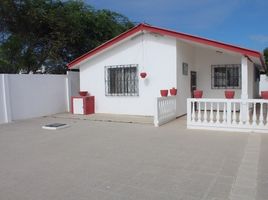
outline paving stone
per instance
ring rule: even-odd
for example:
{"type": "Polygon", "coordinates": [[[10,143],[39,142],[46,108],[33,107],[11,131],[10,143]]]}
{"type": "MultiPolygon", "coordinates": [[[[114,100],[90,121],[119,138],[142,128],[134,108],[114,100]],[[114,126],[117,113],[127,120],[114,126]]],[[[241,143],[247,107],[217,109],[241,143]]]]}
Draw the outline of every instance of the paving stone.
{"type": "MultiPolygon", "coordinates": [[[[259,144],[257,140],[250,145],[246,159],[241,167],[241,162],[244,156],[248,139],[248,134],[193,130],[187,130],[184,123],[179,120],[173,122],[159,128],[155,128],[149,124],[135,124],[102,122],[74,119],[68,119],[47,117],[37,119],[27,120],[6,125],[0,125],[0,199],[41,200],[53,199],[66,200],[80,199],[117,200],[135,199],[158,200],[206,200],[210,199],[221,200],[228,196],[231,187],[236,177],[251,169],[258,170],[258,182],[266,184],[266,176],[261,177],[262,173],[267,174],[266,169],[267,163],[264,156],[268,149],[261,149],[263,169],[249,162],[258,151],[253,146],[259,144]],[[69,128],[53,132],[40,129],[43,124],[55,122],[55,118],[58,122],[70,124],[69,128]],[[243,173],[237,174],[239,167],[243,173]]],[[[258,198],[265,198],[265,185],[258,185],[258,198]]],[[[244,181],[238,178],[240,184],[244,181]]]]}

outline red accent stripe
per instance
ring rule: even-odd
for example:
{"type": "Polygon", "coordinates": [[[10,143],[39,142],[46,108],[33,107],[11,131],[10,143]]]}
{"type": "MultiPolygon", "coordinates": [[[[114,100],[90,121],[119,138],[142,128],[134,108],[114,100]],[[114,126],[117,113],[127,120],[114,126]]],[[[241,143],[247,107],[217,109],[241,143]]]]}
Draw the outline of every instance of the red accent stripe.
{"type": "Polygon", "coordinates": [[[69,69],[71,68],[82,61],[89,58],[94,55],[104,50],[105,49],[110,47],[116,43],[121,41],[138,32],[144,30],[151,32],[169,36],[181,39],[189,40],[194,42],[211,46],[227,50],[239,53],[244,55],[249,56],[260,58],[261,63],[265,68],[265,65],[260,52],[240,47],[216,41],[195,36],[183,33],[173,31],[161,28],[151,26],[144,24],[139,24],[139,25],[127,31],[108,41],[99,46],[92,50],[79,57],[68,64],[67,65],[69,69]]]}

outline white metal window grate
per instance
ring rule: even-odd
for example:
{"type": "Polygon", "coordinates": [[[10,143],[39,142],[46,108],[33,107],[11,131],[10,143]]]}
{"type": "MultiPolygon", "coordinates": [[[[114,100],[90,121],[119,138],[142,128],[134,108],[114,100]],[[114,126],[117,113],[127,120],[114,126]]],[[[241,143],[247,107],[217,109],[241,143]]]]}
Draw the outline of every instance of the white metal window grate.
{"type": "Polygon", "coordinates": [[[240,89],[241,87],[241,65],[239,64],[224,64],[222,65],[212,65],[211,68],[211,88],[214,89],[240,89]]]}
{"type": "Polygon", "coordinates": [[[105,66],[105,95],[108,96],[138,96],[139,94],[138,77],[137,72],[138,74],[138,65],[136,64],[130,64],[126,65],[121,65],[105,66]]]}

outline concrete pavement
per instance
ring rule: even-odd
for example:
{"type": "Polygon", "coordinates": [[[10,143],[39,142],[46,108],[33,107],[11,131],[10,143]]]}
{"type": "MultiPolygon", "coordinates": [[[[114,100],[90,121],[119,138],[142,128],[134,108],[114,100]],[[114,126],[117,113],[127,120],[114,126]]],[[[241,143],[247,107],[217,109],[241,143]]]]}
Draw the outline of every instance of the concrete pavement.
{"type": "Polygon", "coordinates": [[[89,200],[121,200],[125,199],[154,200],[214,200],[239,199],[264,200],[268,199],[268,163],[267,159],[268,143],[268,135],[263,134],[257,135],[242,133],[237,133],[193,130],[186,130],[185,121],[179,119],[158,128],[154,127],[150,124],[137,124],[90,121],[86,120],[46,117],[0,125],[0,199],[19,200],[89,200]],[[51,122],[68,123],[71,127],[55,131],[45,130],[40,127],[51,122]]]}

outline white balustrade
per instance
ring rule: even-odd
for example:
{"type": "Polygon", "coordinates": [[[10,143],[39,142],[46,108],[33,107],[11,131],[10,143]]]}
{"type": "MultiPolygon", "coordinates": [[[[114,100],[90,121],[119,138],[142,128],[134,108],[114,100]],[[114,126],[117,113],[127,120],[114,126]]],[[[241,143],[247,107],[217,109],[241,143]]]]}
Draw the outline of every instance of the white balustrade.
{"type": "MultiPolygon", "coordinates": [[[[176,96],[170,96],[166,97],[158,97],[156,100],[156,112],[154,118],[154,125],[156,126],[160,126],[166,123],[175,119],[176,119],[176,96]]],[[[191,116],[194,118],[195,118],[195,116],[191,116]]]]}
{"type": "Polygon", "coordinates": [[[189,98],[187,101],[187,128],[206,129],[213,129],[237,131],[251,131],[268,132],[268,116],[267,112],[268,108],[268,100],[260,99],[248,99],[244,100],[240,99],[210,99],[200,98],[202,99],[189,98]]]}

